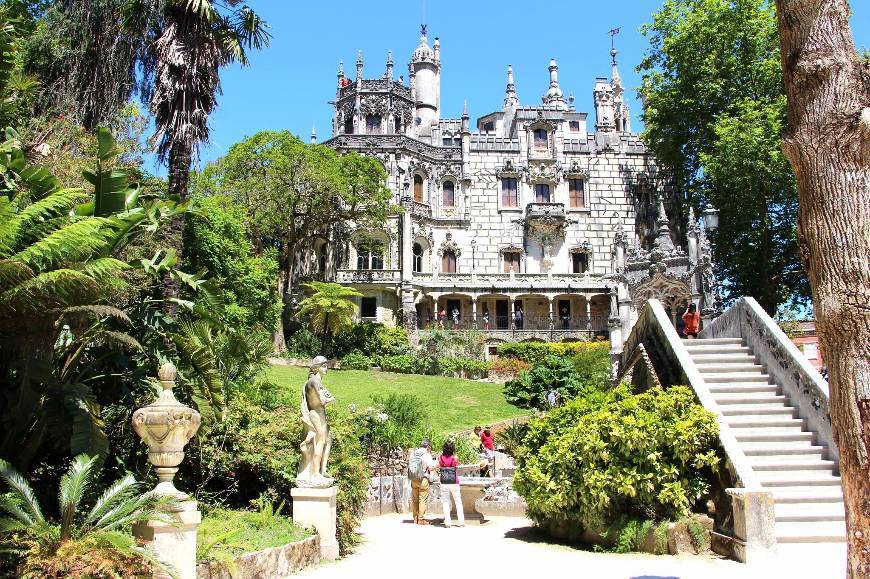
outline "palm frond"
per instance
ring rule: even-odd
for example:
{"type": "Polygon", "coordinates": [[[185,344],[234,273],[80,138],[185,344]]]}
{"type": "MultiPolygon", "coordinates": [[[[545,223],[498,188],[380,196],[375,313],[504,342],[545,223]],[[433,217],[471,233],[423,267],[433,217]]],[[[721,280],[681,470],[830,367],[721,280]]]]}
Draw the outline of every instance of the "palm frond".
{"type": "Polygon", "coordinates": [[[25,314],[44,315],[47,310],[61,308],[96,301],[103,295],[103,288],[91,277],[77,270],[62,268],[42,273],[0,293],[0,317],[14,313],[25,314]]]}
{"type": "Polygon", "coordinates": [[[0,458],[0,476],[7,484],[11,489],[16,497],[20,500],[20,504],[30,517],[32,522],[43,524],[45,523],[45,519],[41,511],[39,503],[33,490],[24,478],[8,463],[0,458]]]}
{"type": "Polygon", "coordinates": [[[61,540],[70,539],[73,521],[77,509],[89,485],[97,463],[97,457],[91,457],[81,453],[74,458],[68,471],[63,476],[60,481],[59,504],[61,512],[61,540]]]}
{"type": "Polygon", "coordinates": [[[33,271],[29,266],[19,261],[8,259],[0,260],[0,290],[19,284],[26,280],[31,278],[35,275],[33,271]]]}
{"type": "MultiPolygon", "coordinates": [[[[96,319],[105,318],[112,318],[128,325],[133,325],[129,317],[124,311],[112,306],[104,305],[79,305],[65,308],[60,311],[60,319],[71,317],[76,318],[96,319]]],[[[0,262],[0,272],[2,272],[2,262],[0,262]]],[[[2,273],[0,273],[0,279],[2,279],[2,273]]]]}
{"type": "Polygon", "coordinates": [[[107,243],[107,233],[110,229],[110,222],[107,218],[91,217],[71,223],[67,226],[57,230],[45,237],[38,240],[18,253],[13,257],[36,269],[43,270],[71,262],[85,261],[100,251],[107,243]]]}
{"type": "Polygon", "coordinates": [[[102,517],[113,509],[120,503],[128,500],[140,489],[140,485],[131,474],[127,474],[107,488],[97,500],[92,508],[82,521],[81,528],[86,529],[95,525],[102,517]]]}
{"type": "MultiPolygon", "coordinates": [[[[29,205],[6,220],[0,220],[0,251],[14,248],[16,241],[28,227],[32,227],[35,223],[44,222],[62,216],[68,215],[70,211],[81,198],[83,194],[82,189],[63,189],[54,192],[48,196],[29,205]]],[[[9,212],[7,208],[4,212],[9,212]]]]}

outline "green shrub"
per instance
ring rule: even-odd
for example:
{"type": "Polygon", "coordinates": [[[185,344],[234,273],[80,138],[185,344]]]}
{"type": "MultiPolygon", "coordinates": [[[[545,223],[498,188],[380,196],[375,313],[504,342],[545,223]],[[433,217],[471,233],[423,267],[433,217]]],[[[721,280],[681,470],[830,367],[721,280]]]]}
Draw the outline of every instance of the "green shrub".
{"type": "Polygon", "coordinates": [[[378,356],[378,363],[383,371],[408,374],[427,374],[431,372],[432,362],[429,358],[416,355],[403,354],[405,355],[378,356]]]}
{"type": "Polygon", "coordinates": [[[581,528],[597,529],[623,517],[660,520],[681,518],[707,492],[709,478],[719,462],[715,447],[718,431],[716,417],[696,403],[692,392],[688,387],[676,386],[667,390],[653,389],[634,396],[626,385],[607,393],[597,392],[576,399],[529,423],[529,432],[517,454],[518,469],[513,486],[527,500],[529,517],[540,523],[566,521],[581,528]]]}
{"type": "Polygon", "coordinates": [[[510,424],[495,434],[495,442],[497,446],[503,449],[505,453],[515,457],[525,438],[529,430],[529,424],[525,421],[517,420],[513,420],[510,424]]]}
{"type": "Polygon", "coordinates": [[[487,375],[488,367],[486,362],[480,360],[464,358],[448,358],[438,358],[435,364],[437,369],[437,373],[442,375],[451,376],[460,372],[465,372],[466,377],[484,377],[487,375]]]}
{"type": "Polygon", "coordinates": [[[349,330],[333,337],[333,347],[332,356],[341,358],[353,352],[357,352],[371,357],[384,356],[395,356],[410,353],[410,344],[406,331],[403,327],[388,327],[378,323],[362,322],[356,324],[349,330]]]}
{"type": "Polygon", "coordinates": [[[290,358],[312,358],[322,353],[323,345],[322,339],[306,328],[302,327],[285,339],[287,350],[285,355],[290,358]]]}
{"type": "Polygon", "coordinates": [[[420,351],[423,355],[433,359],[446,358],[464,358],[482,361],[484,356],[485,335],[481,332],[475,331],[447,332],[442,330],[431,330],[421,336],[419,345],[420,351]]]}
{"type": "Polygon", "coordinates": [[[423,424],[427,417],[427,413],[422,400],[416,395],[405,393],[391,393],[386,396],[376,395],[372,396],[372,401],[383,409],[383,412],[387,414],[389,420],[395,423],[398,427],[409,430],[417,429],[423,424]]]}
{"type": "Polygon", "coordinates": [[[506,357],[500,357],[496,359],[488,362],[488,372],[490,376],[494,375],[503,376],[509,376],[515,379],[523,371],[531,369],[531,364],[518,358],[506,357]]]}
{"type": "MultiPolygon", "coordinates": [[[[229,508],[243,508],[262,495],[276,503],[289,497],[297,472],[302,429],[297,400],[268,409],[253,403],[246,397],[241,396],[230,404],[228,415],[224,421],[203,425],[196,443],[189,454],[192,460],[182,463],[181,487],[195,489],[198,498],[208,502],[219,501],[229,508]]],[[[364,508],[368,484],[368,472],[359,440],[360,434],[346,413],[330,406],[328,410],[333,441],[329,470],[340,490],[338,497],[339,541],[342,552],[347,552],[356,541],[355,529],[364,508]]]]}
{"type": "Polygon", "coordinates": [[[508,402],[517,406],[528,408],[546,408],[545,396],[548,390],[555,389],[560,393],[563,401],[568,400],[576,396],[583,385],[580,380],[571,361],[564,357],[553,355],[547,355],[529,370],[521,372],[517,379],[506,382],[504,386],[505,397],[508,402]]]}
{"type": "Polygon", "coordinates": [[[354,351],[341,358],[340,368],[344,370],[368,370],[373,364],[372,358],[356,351],[354,351]]]}
{"type": "Polygon", "coordinates": [[[497,350],[499,357],[517,358],[532,364],[548,355],[571,356],[588,352],[596,352],[600,353],[609,352],[610,343],[606,341],[593,341],[591,342],[510,342],[499,344],[497,350]]]}

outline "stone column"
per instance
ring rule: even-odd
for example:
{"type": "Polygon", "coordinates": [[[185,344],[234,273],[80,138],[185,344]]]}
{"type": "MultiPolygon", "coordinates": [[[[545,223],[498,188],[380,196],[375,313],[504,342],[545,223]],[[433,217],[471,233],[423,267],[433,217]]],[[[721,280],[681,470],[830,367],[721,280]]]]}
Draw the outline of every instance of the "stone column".
{"type": "Polygon", "coordinates": [[[587,321],[586,328],[591,334],[592,329],[591,314],[591,298],[593,297],[587,294],[586,296],[586,317],[587,321]]]}
{"type": "MultiPolygon", "coordinates": [[[[174,568],[179,579],[196,579],[196,557],[197,531],[201,518],[196,501],[189,499],[188,495],[175,488],[173,479],[184,456],[183,448],[199,428],[201,417],[197,411],[178,402],[173,393],[176,377],[176,369],[170,362],[160,368],[158,375],[163,391],[155,402],[136,411],[132,418],[133,428],[148,446],[149,460],[154,467],[159,481],[153,492],[158,495],[171,496],[178,501],[165,508],[173,523],[161,521],[150,521],[133,525],[133,535],[145,541],[147,547],[155,554],[156,558],[174,568]]],[[[160,571],[154,571],[154,579],[169,579],[169,575],[160,571]]]]}
{"type": "Polygon", "coordinates": [[[478,296],[474,294],[471,298],[472,300],[472,328],[476,329],[478,328],[477,315],[477,310],[478,296]]]}
{"type": "MultiPolygon", "coordinates": [[[[509,312],[508,311],[509,317],[509,322],[511,330],[516,330],[515,317],[514,313],[515,309],[515,296],[510,296],[509,299],[510,299],[509,312]]],[[[513,268],[511,268],[511,273],[513,273],[513,268]]],[[[510,276],[513,277],[513,275],[510,276]]]]}
{"type": "Polygon", "coordinates": [[[548,296],[549,316],[549,329],[552,331],[554,328],[554,299],[552,296],[548,296]]]}

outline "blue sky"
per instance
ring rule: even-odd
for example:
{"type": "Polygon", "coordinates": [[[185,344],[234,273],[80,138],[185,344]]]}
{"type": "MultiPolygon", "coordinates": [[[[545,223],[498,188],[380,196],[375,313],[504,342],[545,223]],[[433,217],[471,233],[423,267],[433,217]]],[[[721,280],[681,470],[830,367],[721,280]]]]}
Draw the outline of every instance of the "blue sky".
{"type": "MultiPolygon", "coordinates": [[[[357,50],[363,50],[365,78],[379,77],[384,73],[387,51],[393,50],[396,78],[403,73],[407,80],[407,62],[419,39],[419,26],[424,17],[428,25],[430,42],[437,35],[442,43],[442,117],[459,117],[466,98],[472,120],[501,107],[508,63],[513,65],[520,103],[537,104],[548,85],[548,60],[555,57],[559,65],[559,81],[565,94],[573,90],[577,110],[593,113],[591,90],[596,76],[609,76],[610,28],[622,27],[615,39],[622,78],[630,96],[633,131],[642,128],[639,118],[641,108],[633,89],[641,82],[634,70],[649,45],[638,29],[661,5],[663,0],[555,1],[487,1],[413,0],[299,2],[284,0],[250,0],[250,6],[271,24],[272,42],[268,49],[251,55],[249,68],[232,67],[222,71],[223,94],[211,122],[213,140],[201,150],[201,164],[218,158],[234,143],[261,130],[287,129],[307,139],[314,124],[320,142],[329,137],[332,110],[327,101],[334,99],[338,60],[344,60],[346,73],[354,76],[357,50]]],[[[870,46],[870,1],[852,0],[852,26],[857,46],[870,46]]],[[[153,165],[147,168],[164,175],[166,171],[153,165]]]]}

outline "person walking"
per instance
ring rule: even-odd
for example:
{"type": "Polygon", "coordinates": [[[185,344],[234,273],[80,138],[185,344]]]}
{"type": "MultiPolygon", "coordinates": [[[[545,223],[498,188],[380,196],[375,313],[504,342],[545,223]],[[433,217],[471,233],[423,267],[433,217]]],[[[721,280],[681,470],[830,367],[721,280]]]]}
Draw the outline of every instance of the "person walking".
{"type": "Polygon", "coordinates": [[[446,312],[443,306],[441,306],[438,311],[436,316],[437,318],[437,324],[439,329],[444,329],[444,322],[446,318],[446,312]]]}
{"type": "Polygon", "coordinates": [[[456,330],[459,328],[460,317],[460,313],[457,307],[454,307],[451,313],[451,315],[453,323],[453,329],[456,330]]]}
{"type": "Polygon", "coordinates": [[[684,330],[684,335],[688,338],[697,338],[699,330],[700,316],[697,311],[697,307],[694,303],[690,303],[686,312],[682,315],[682,319],[685,325],[684,330]]]}
{"type": "Polygon", "coordinates": [[[483,430],[480,436],[481,443],[483,447],[487,462],[488,467],[487,468],[489,477],[494,475],[494,461],[495,453],[494,440],[489,426],[483,430]]]}
{"type": "Polygon", "coordinates": [[[484,304],[483,311],[483,321],[484,329],[488,331],[490,329],[489,320],[489,314],[488,307],[484,304]]]}
{"type": "Polygon", "coordinates": [[[547,403],[550,408],[555,408],[557,405],[557,393],[554,389],[550,389],[546,395],[546,399],[547,403]]]}
{"type": "Polygon", "coordinates": [[[410,451],[408,462],[408,477],[411,482],[412,491],[411,496],[411,506],[414,523],[420,525],[430,525],[425,518],[429,495],[430,475],[436,467],[436,462],[431,453],[431,442],[427,439],[423,439],[419,447],[410,451]]]}
{"type": "Polygon", "coordinates": [[[445,527],[450,528],[452,523],[451,516],[451,498],[457,514],[457,526],[461,527],[465,526],[464,514],[460,491],[460,481],[457,473],[458,463],[455,454],[455,442],[448,440],[443,444],[441,453],[438,458],[439,478],[441,484],[440,495],[443,509],[444,523],[445,527]]]}

